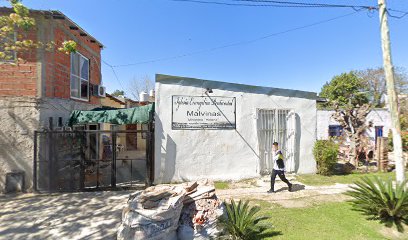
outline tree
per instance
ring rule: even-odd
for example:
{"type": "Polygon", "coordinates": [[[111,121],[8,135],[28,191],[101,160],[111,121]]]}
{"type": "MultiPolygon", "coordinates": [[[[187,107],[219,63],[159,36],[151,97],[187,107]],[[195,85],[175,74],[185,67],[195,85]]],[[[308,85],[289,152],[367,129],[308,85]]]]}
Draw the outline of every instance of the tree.
{"type": "Polygon", "coordinates": [[[143,92],[149,93],[150,90],[154,90],[154,83],[149,76],[146,75],[140,78],[134,77],[131,83],[129,88],[131,92],[129,93],[137,100],[139,100],[140,93],[143,92]]]}
{"type": "MultiPolygon", "coordinates": [[[[384,97],[386,94],[386,81],[383,67],[379,67],[377,68],[370,68],[363,70],[359,70],[355,72],[357,76],[362,79],[364,85],[366,86],[370,96],[370,103],[375,107],[384,107],[385,104],[384,97]]],[[[405,68],[400,67],[395,68],[395,72],[396,88],[397,94],[404,94],[408,93],[408,77],[405,68]]]]}
{"type": "Polygon", "coordinates": [[[328,107],[332,106],[336,102],[340,107],[350,104],[354,106],[358,105],[360,106],[368,102],[368,98],[366,94],[362,94],[366,89],[362,80],[353,71],[348,73],[343,73],[337,76],[334,76],[330,82],[328,82],[323,86],[319,96],[327,99],[328,103],[323,104],[323,107],[328,107]]]}
{"type": "Polygon", "coordinates": [[[371,109],[367,95],[364,91],[366,89],[361,78],[360,78],[353,72],[349,72],[333,77],[332,80],[324,85],[319,95],[328,99],[328,102],[323,106],[334,108],[335,112],[332,117],[343,127],[343,131],[350,141],[349,154],[349,161],[354,162],[355,166],[358,167],[358,156],[357,152],[367,148],[367,142],[363,140],[364,134],[367,127],[366,124],[366,117],[371,109]]]}
{"type": "Polygon", "coordinates": [[[367,151],[367,147],[368,143],[365,139],[364,134],[367,128],[366,121],[366,117],[371,109],[370,104],[365,104],[360,107],[349,104],[341,107],[337,104],[335,104],[335,112],[332,116],[342,127],[344,133],[350,141],[349,154],[349,161],[352,161],[357,168],[358,164],[358,153],[362,151],[367,151]]]}
{"type": "Polygon", "coordinates": [[[0,60],[17,63],[24,60],[18,57],[16,59],[15,56],[19,56],[19,53],[30,51],[38,48],[42,48],[48,51],[52,51],[56,49],[67,54],[76,51],[76,43],[71,40],[63,42],[61,46],[58,47],[54,42],[47,42],[35,41],[26,38],[29,31],[35,29],[36,24],[35,19],[31,17],[28,8],[23,5],[20,0],[9,0],[14,12],[6,16],[0,16],[0,60]]]}
{"type": "Polygon", "coordinates": [[[125,94],[126,93],[122,90],[115,90],[114,92],[109,95],[111,95],[116,97],[120,96],[124,96],[125,94]]]}

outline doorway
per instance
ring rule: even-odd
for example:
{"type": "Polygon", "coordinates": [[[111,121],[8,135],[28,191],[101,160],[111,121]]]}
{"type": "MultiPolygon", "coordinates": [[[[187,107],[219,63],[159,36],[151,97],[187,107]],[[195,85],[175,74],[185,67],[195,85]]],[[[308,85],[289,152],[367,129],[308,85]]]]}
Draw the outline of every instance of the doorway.
{"type": "Polygon", "coordinates": [[[260,169],[261,174],[270,174],[273,168],[273,155],[272,146],[273,142],[278,142],[284,156],[285,162],[285,168],[287,172],[295,172],[295,154],[296,132],[296,114],[289,109],[257,109],[257,125],[258,141],[260,161],[260,169]]]}

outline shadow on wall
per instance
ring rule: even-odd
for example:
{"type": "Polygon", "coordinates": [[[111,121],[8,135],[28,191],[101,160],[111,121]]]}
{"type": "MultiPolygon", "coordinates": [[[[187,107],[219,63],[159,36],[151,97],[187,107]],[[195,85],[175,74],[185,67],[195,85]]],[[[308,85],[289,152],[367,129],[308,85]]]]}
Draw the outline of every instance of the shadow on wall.
{"type": "MultiPolygon", "coordinates": [[[[254,154],[255,155],[257,159],[256,162],[258,166],[256,168],[259,173],[260,163],[260,159],[261,159],[259,154],[258,154],[257,150],[254,149],[242,135],[237,129],[237,122],[235,122],[235,127],[234,129],[235,131],[242,140],[254,154]]],[[[214,104],[214,105],[219,111],[223,116],[228,123],[232,125],[232,124],[229,119],[228,119],[226,115],[220,108],[217,104],[214,104]]],[[[208,97],[213,101],[211,97],[211,96],[208,95],[208,93],[206,93],[207,98],[208,97]]],[[[234,110],[236,111],[236,109],[234,110]]],[[[236,112],[234,113],[236,114],[236,112]]]]}
{"type": "Polygon", "coordinates": [[[161,167],[162,165],[161,170],[164,173],[162,179],[163,182],[171,182],[175,174],[175,164],[177,151],[177,147],[176,144],[172,138],[168,135],[167,134],[166,143],[166,147],[164,150],[162,147],[161,167]]]}
{"type": "MultiPolygon", "coordinates": [[[[7,115],[3,115],[2,121],[5,121],[0,131],[0,184],[0,192],[5,190],[5,176],[8,172],[23,171],[25,172],[25,188],[29,190],[32,188],[32,179],[33,171],[32,167],[33,155],[33,144],[34,146],[33,135],[34,130],[32,126],[38,125],[38,120],[31,118],[23,119],[15,113],[14,108],[9,108],[7,115]]],[[[23,113],[29,115],[29,109],[23,113]]]]}
{"type": "Polygon", "coordinates": [[[296,130],[295,147],[295,151],[294,155],[295,159],[294,158],[295,164],[295,172],[298,172],[300,165],[300,141],[302,132],[301,125],[301,121],[300,117],[297,113],[295,114],[296,118],[296,130]]]}
{"type": "Polygon", "coordinates": [[[27,134],[26,136],[30,137],[32,141],[34,138],[34,132],[33,128],[28,126],[24,121],[25,121],[31,122],[33,126],[38,125],[38,120],[34,119],[26,119],[23,121],[20,117],[19,117],[13,112],[9,111],[8,113],[11,119],[13,119],[16,124],[21,128],[19,129],[27,130],[27,134]]]}
{"type": "MultiPolygon", "coordinates": [[[[257,150],[254,149],[242,135],[237,129],[237,127],[234,129],[235,131],[242,140],[254,154],[257,158],[257,162],[261,161],[260,160],[260,156],[257,150]]],[[[228,120],[225,115],[226,114],[222,113],[226,119],[228,120]]],[[[217,108],[221,111],[222,112],[221,109],[217,108]]]]}
{"type": "Polygon", "coordinates": [[[156,136],[157,142],[155,143],[158,150],[160,158],[159,161],[154,164],[155,166],[159,166],[159,176],[155,177],[155,182],[164,183],[171,182],[175,174],[175,164],[177,153],[177,146],[173,139],[167,134],[166,139],[162,131],[163,129],[161,120],[156,113],[155,120],[155,126],[156,132],[160,133],[160,136],[156,136]],[[165,148],[163,145],[163,141],[166,141],[165,148]]]}

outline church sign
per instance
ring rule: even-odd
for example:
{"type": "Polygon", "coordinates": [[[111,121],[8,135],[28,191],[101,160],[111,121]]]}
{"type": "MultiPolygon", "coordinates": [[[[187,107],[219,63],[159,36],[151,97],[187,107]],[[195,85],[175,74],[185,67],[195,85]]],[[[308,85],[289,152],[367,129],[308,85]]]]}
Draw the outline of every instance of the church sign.
{"type": "Polygon", "coordinates": [[[234,97],[201,96],[183,96],[177,95],[172,97],[172,130],[191,129],[236,129],[236,98],[234,97]]]}

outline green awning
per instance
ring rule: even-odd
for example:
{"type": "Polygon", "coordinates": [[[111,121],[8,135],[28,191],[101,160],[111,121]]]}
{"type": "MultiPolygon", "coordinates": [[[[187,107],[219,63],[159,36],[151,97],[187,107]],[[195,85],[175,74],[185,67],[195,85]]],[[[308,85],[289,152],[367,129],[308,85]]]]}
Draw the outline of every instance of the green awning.
{"type": "Polygon", "coordinates": [[[154,111],[154,104],[149,104],[149,105],[132,108],[111,110],[96,110],[86,111],[76,110],[71,113],[70,118],[68,122],[69,126],[78,124],[93,123],[108,123],[121,125],[126,124],[137,124],[135,123],[143,124],[152,121],[150,118],[150,113],[154,111]]]}

